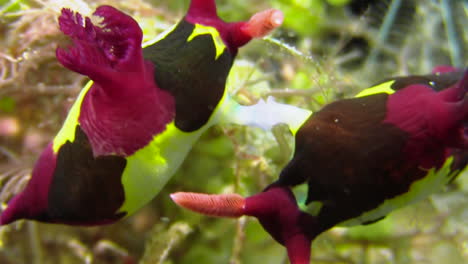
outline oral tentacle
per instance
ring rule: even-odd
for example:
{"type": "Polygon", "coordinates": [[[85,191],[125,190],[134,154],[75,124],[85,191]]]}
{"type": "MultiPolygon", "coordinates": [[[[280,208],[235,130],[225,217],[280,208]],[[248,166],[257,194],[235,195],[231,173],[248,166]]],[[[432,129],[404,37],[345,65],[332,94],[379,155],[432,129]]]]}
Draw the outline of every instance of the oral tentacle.
{"type": "Polygon", "coordinates": [[[247,23],[246,23],[241,27],[241,31],[252,38],[261,38],[265,36],[278,27],[282,25],[284,18],[284,14],[279,10],[273,9],[269,9],[258,13],[254,14],[247,23]]]}
{"type": "Polygon", "coordinates": [[[213,195],[196,193],[184,192],[179,192],[170,195],[171,199],[177,204],[182,207],[198,213],[210,216],[219,217],[227,217],[236,218],[244,215],[245,200],[242,196],[235,194],[229,194],[213,195]]]}
{"type": "Polygon", "coordinates": [[[236,194],[211,195],[207,194],[179,192],[170,195],[176,204],[187,209],[206,215],[218,217],[238,217],[245,215],[256,217],[267,232],[279,243],[286,247],[290,260],[292,264],[304,264],[309,263],[310,257],[310,249],[311,243],[319,233],[317,222],[314,217],[299,210],[296,200],[290,188],[273,185],[263,192],[244,198],[236,194]]]}

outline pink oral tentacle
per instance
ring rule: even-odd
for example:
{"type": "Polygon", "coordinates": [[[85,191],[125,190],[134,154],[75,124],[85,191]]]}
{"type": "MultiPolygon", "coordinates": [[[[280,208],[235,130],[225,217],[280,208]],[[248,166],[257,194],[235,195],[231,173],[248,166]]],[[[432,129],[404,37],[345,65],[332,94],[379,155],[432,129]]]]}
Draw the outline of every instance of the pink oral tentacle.
{"type": "Polygon", "coordinates": [[[227,194],[215,195],[185,192],[178,192],[170,195],[171,199],[177,204],[182,207],[202,214],[217,217],[227,217],[236,218],[244,215],[245,200],[242,196],[235,194],[227,194]]]}
{"type": "Polygon", "coordinates": [[[270,9],[257,13],[251,17],[249,21],[242,26],[241,29],[244,33],[252,38],[259,38],[263,37],[268,34],[273,30],[280,26],[283,23],[284,17],[283,13],[281,11],[274,9],[270,9]]]}
{"type": "Polygon", "coordinates": [[[290,189],[286,187],[274,187],[267,190],[244,199],[244,198],[236,194],[214,195],[182,192],[171,194],[171,198],[180,206],[193,211],[206,215],[218,217],[238,217],[245,215],[256,217],[262,225],[265,230],[277,241],[287,248],[289,258],[292,264],[304,264],[309,263],[311,242],[319,232],[312,232],[316,226],[315,218],[299,210],[294,196],[290,189]]]}

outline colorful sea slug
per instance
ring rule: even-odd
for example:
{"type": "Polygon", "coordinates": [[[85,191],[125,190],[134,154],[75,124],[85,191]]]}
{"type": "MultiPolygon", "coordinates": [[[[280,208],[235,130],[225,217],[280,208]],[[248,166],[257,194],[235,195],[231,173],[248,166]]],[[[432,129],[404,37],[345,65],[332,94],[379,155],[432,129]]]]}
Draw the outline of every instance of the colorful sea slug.
{"type": "MultiPolygon", "coordinates": [[[[63,126],[56,136],[39,157],[26,188],[10,201],[0,217],[0,224],[4,225],[19,219],[32,219],[40,221],[78,225],[93,225],[110,223],[129,215],[154,198],[181,164],[193,144],[206,129],[214,124],[222,122],[249,123],[248,110],[259,108],[238,105],[227,93],[225,87],[226,79],[239,48],[254,38],[263,37],[282,23],[283,17],[280,11],[271,9],[255,14],[249,21],[228,23],[217,17],[215,0],[192,0],[186,15],[177,25],[146,47],[142,48],[142,31],[134,19],[110,6],[99,6],[93,15],[96,19],[85,17],[68,9],[63,9],[59,21],[61,31],[72,39],[72,44],[68,49],[58,48],[56,52],[57,59],[68,69],[87,76],[92,80],[81,92],[71,109],[63,126]]],[[[270,102],[267,106],[280,104],[270,102]]],[[[290,106],[284,106],[289,109],[296,109],[290,106]]]]}
{"type": "Polygon", "coordinates": [[[468,142],[466,125],[468,120],[468,70],[458,70],[445,67],[430,75],[412,76],[389,79],[363,91],[354,98],[335,101],[310,116],[299,129],[295,137],[295,152],[292,159],[281,172],[279,179],[260,193],[246,198],[236,194],[214,195],[181,192],[170,195],[174,201],[181,206],[203,214],[226,217],[253,216],[257,218],[268,233],[279,243],[286,247],[292,264],[310,264],[310,244],[321,233],[337,225],[355,225],[372,223],[380,220],[393,210],[425,198],[452,180],[468,165],[468,142]],[[308,196],[305,204],[315,204],[315,215],[300,210],[290,187],[303,183],[308,183],[308,196]]]}

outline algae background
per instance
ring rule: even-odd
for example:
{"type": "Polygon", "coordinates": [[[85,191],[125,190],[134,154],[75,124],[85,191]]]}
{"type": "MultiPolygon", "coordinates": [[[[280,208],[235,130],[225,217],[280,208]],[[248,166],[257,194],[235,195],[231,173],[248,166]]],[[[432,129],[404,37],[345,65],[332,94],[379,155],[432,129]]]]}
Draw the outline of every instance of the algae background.
{"type": "MultiPolygon", "coordinates": [[[[239,101],[249,105],[270,95],[281,101],[314,110],[335,99],[349,96],[383,78],[397,75],[429,73],[434,65],[449,64],[466,67],[468,60],[468,1],[433,0],[411,1],[283,0],[218,0],[220,16],[227,20],[247,19],[253,12],[272,7],[280,9],[286,14],[284,25],[267,39],[253,41],[241,50],[227,86],[239,101]],[[365,12],[360,6],[367,2],[372,4],[365,12]]],[[[246,195],[258,192],[275,179],[288,158],[288,147],[279,147],[272,134],[257,129],[235,126],[224,126],[211,128],[195,146],[179,171],[152,202],[133,216],[110,226],[86,228],[28,222],[20,222],[0,228],[0,264],[62,264],[91,263],[95,264],[212,263],[248,264],[255,263],[287,263],[286,251],[268,236],[254,219],[244,218],[237,220],[208,218],[181,209],[170,200],[169,194],[176,191],[188,191],[218,193],[234,191],[246,195]]],[[[67,39],[59,33],[56,21],[60,7],[64,4],[80,10],[92,9],[101,4],[110,4],[134,16],[144,29],[145,38],[149,39],[179,20],[188,6],[188,0],[70,1],[35,0],[23,1],[0,0],[0,200],[4,203],[27,182],[31,167],[42,149],[59,129],[74,98],[87,79],[61,67],[55,59],[56,44],[66,45],[67,39]]],[[[431,198],[393,213],[383,221],[373,225],[348,229],[336,228],[320,236],[312,247],[312,263],[399,263],[468,263],[468,176],[465,172],[458,180],[431,198]]],[[[292,146],[292,137],[287,137],[287,145],[292,146]]],[[[299,201],[303,192],[297,190],[299,201]]]]}

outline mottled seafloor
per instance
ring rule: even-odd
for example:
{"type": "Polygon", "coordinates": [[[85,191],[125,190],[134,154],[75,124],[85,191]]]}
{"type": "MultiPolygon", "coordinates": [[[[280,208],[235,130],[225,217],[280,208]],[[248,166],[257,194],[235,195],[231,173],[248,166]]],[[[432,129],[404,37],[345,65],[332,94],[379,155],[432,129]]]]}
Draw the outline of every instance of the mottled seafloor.
{"type": "MultiPolygon", "coordinates": [[[[327,0],[222,0],[218,0],[220,16],[230,21],[246,19],[254,12],[271,7],[282,10],[286,17],[284,25],[267,39],[254,41],[242,49],[232,72],[228,88],[242,104],[251,104],[270,95],[280,101],[315,110],[337,98],[347,97],[383,78],[398,75],[429,73],[435,65],[448,64],[464,67],[468,64],[468,0],[374,1],[366,12],[359,4],[367,1],[327,0]]],[[[292,138],[286,138],[281,151],[272,134],[257,129],[233,126],[211,128],[195,146],[179,171],[152,202],[133,216],[110,226],[86,228],[22,221],[0,228],[0,264],[59,264],[92,263],[96,264],[211,263],[249,264],[254,263],[287,264],[286,251],[265,233],[256,220],[248,218],[237,220],[208,218],[183,210],[170,201],[169,193],[182,190],[213,193],[234,192],[246,195],[258,192],[275,179],[287,161],[292,138]]],[[[86,1],[19,1],[0,0],[0,200],[3,204],[27,182],[31,168],[40,151],[59,129],[74,98],[87,80],[82,76],[66,70],[55,60],[55,47],[67,44],[67,39],[58,31],[57,22],[60,7],[64,4],[84,12],[101,4],[110,4],[135,17],[144,30],[145,39],[150,39],[180,19],[188,5],[188,0],[168,0],[86,1]]],[[[428,199],[395,212],[377,224],[349,229],[335,228],[320,236],[312,246],[312,262],[344,264],[468,263],[468,173],[464,173],[456,181],[428,199]]],[[[305,200],[300,188],[297,192],[299,200],[305,200]]]]}

